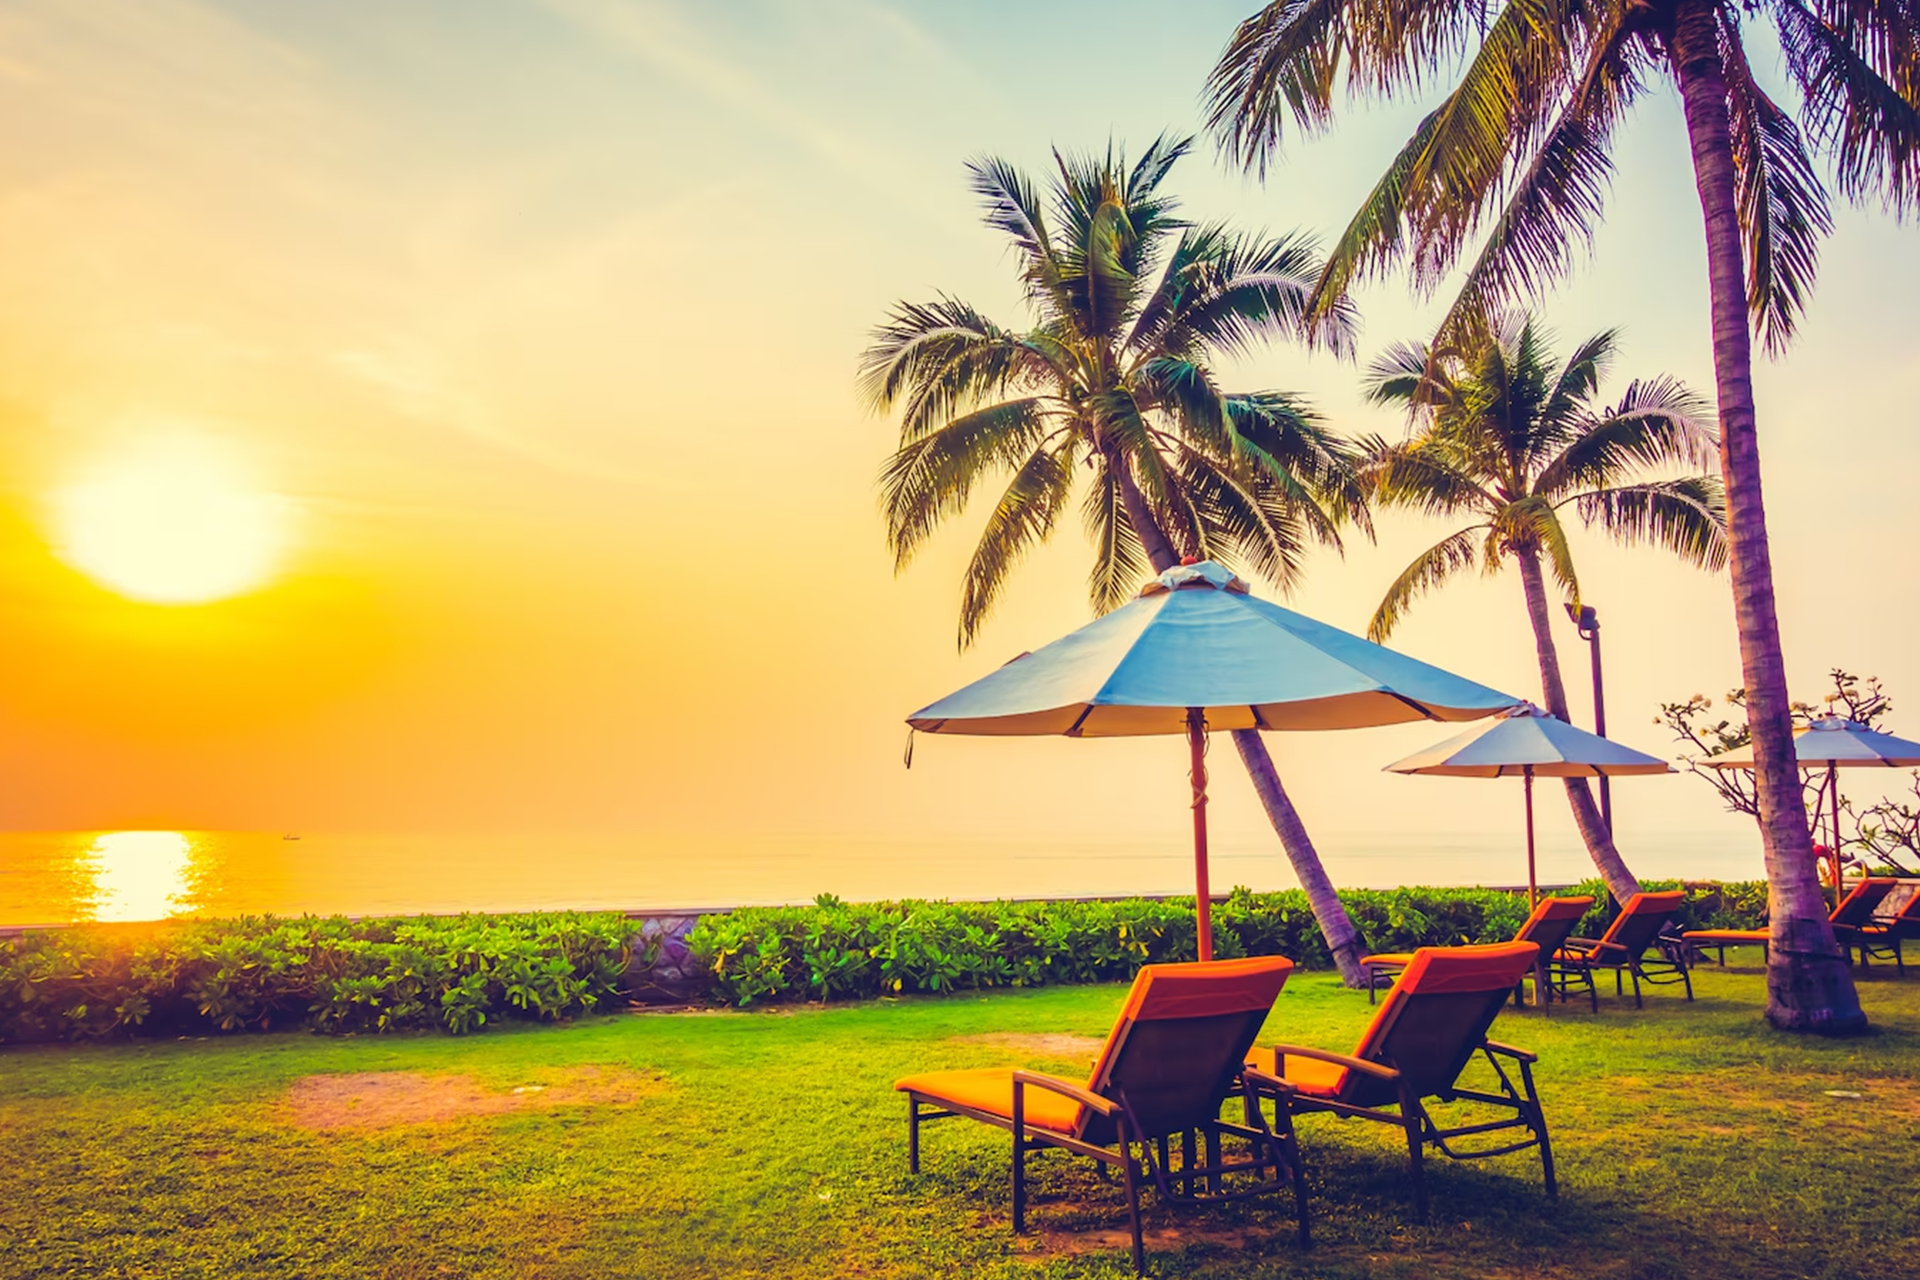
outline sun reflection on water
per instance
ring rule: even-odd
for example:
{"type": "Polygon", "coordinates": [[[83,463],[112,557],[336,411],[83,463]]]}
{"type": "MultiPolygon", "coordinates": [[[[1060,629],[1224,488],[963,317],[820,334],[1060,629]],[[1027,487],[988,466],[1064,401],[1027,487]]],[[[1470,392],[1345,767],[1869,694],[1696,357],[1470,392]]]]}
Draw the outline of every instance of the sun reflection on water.
{"type": "Polygon", "coordinates": [[[93,881],[92,919],[108,922],[157,920],[187,910],[193,849],[185,833],[171,831],[126,831],[99,834],[84,858],[93,881]]]}

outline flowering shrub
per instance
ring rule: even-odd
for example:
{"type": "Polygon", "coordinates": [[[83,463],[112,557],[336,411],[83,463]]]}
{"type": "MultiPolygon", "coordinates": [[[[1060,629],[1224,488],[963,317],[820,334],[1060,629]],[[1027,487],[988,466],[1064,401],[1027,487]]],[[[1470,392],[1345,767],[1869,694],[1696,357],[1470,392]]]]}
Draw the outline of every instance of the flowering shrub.
{"type": "Polygon", "coordinates": [[[335,1033],[438,1026],[462,1034],[498,1018],[548,1020],[592,1010],[619,991],[629,954],[630,923],[618,914],[555,914],[363,920],[265,917],[34,931],[0,941],[0,1041],[82,1039],[126,1030],[174,1034],[304,1025],[335,1033]]]}

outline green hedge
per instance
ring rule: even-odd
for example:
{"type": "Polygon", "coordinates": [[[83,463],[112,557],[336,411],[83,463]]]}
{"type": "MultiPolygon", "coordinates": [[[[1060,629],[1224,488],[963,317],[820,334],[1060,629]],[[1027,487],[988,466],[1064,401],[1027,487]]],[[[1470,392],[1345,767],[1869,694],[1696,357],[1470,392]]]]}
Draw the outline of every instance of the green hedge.
{"type": "Polygon", "coordinates": [[[618,914],[554,914],[366,920],[252,918],[70,928],[32,932],[0,941],[0,1041],[72,1040],[125,1032],[184,1034],[302,1025],[334,1033],[438,1026],[460,1034],[498,1018],[551,1019],[591,1010],[618,993],[629,956],[630,923],[618,914]]]}
{"type": "MultiPolygon", "coordinates": [[[[116,1034],[192,1034],[301,1026],[331,1033],[438,1027],[460,1034],[501,1018],[553,1019],[594,1010],[622,993],[634,923],[617,914],[558,913],[370,920],[249,918],[45,930],[0,940],[0,1042],[71,1040],[116,1034]]],[[[1127,979],[1144,963],[1192,959],[1196,942],[1192,899],[973,903],[919,902],[847,904],[828,896],[806,907],[747,908],[703,918],[684,941],[706,996],[733,1005],[1127,979]]],[[[1405,889],[1341,894],[1372,949],[1387,952],[1511,937],[1526,915],[1524,896],[1496,889],[1405,889]]],[[[1216,955],[1283,954],[1309,969],[1331,965],[1304,893],[1236,891],[1213,911],[1216,955]]],[[[1690,885],[1684,927],[1757,927],[1765,916],[1765,883],[1690,885]]],[[[1580,886],[1600,903],[1580,931],[1593,937],[1605,928],[1606,893],[1594,882],[1580,886]]],[[[663,938],[650,938],[639,969],[659,961],[663,938]]]]}
{"type": "MultiPolygon", "coordinates": [[[[901,993],[1126,980],[1143,964],[1193,959],[1197,942],[1192,899],[965,903],[915,901],[850,905],[828,895],[811,906],[748,908],[703,918],[686,940],[697,966],[710,974],[715,997],[740,1006],[787,1000],[829,1000],[901,993]]],[[[1500,890],[1406,888],[1387,891],[1351,890],[1339,895],[1373,951],[1503,940],[1512,936],[1527,915],[1524,895],[1500,890]]],[[[1331,959],[1302,890],[1256,893],[1238,888],[1213,910],[1214,953],[1221,958],[1280,953],[1309,968],[1331,968],[1331,959]]],[[[1757,883],[1691,885],[1681,927],[1758,928],[1765,917],[1766,885],[1757,883]]],[[[1596,906],[1577,932],[1592,937],[1604,932],[1610,899],[1597,879],[1577,889],[1596,898],[1596,906]]],[[[1647,889],[1680,888],[1680,882],[1649,882],[1647,889]]]]}

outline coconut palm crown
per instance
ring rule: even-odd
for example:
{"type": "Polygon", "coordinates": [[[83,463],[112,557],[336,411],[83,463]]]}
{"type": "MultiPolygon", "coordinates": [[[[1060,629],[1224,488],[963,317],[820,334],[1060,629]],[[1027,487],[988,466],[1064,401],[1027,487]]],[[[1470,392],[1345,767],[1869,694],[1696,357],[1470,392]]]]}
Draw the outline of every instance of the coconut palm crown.
{"type": "MultiPolygon", "coordinates": [[[[1613,331],[1601,332],[1580,344],[1563,366],[1556,364],[1547,334],[1528,316],[1499,316],[1471,345],[1436,351],[1415,343],[1390,348],[1370,369],[1366,388],[1373,402],[1406,406],[1416,430],[1403,442],[1371,441],[1365,470],[1378,505],[1411,507],[1430,515],[1473,520],[1417,556],[1389,587],[1369,625],[1369,638],[1383,641],[1416,598],[1475,565],[1492,574],[1511,561],[1521,576],[1547,710],[1564,719],[1571,718],[1552,634],[1543,561],[1569,604],[1579,604],[1579,584],[1563,516],[1569,513],[1618,541],[1660,545],[1692,564],[1718,570],[1728,555],[1722,482],[1710,473],[1668,478],[1659,472],[1709,465],[1718,447],[1704,402],[1669,377],[1632,382],[1614,405],[1596,399],[1617,342],[1613,331]]],[[[1597,869],[1617,900],[1624,902],[1639,890],[1583,777],[1564,780],[1574,819],[1597,869]]]]}
{"type": "MultiPolygon", "coordinates": [[[[959,514],[982,482],[1002,485],[965,573],[958,642],[971,643],[1022,556],[1050,535],[1080,485],[1080,510],[1095,552],[1088,590],[1096,614],[1123,604],[1147,573],[1165,571],[1186,554],[1240,563],[1284,589],[1295,580],[1309,545],[1340,547],[1343,522],[1372,532],[1352,445],[1326,430],[1300,399],[1283,391],[1228,393],[1217,383],[1216,361],[1278,338],[1350,353],[1355,319],[1344,300],[1308,319],[1308,297],[1325,267],[1308,236],[1261,236],[1183,220],[1160,185],[1191,142],[1161,137],[1132,166],[1110,146],[1104,156],[1060,156],[1044,192],[1004,160],[981,159],[968,167],[987,224],[1010,240],[1034,324],[1007,330],[951,296],[894,308],[862,361],[862,382],[876,411],[900,411],[900,444],[883,469],[881,487],[890,545],[903,568],[942,522],[959,514]]],[[[1358,985],[1364,941],[1341,903],[1257,730],[1234,731],[1235,745],[1345,979],[1358,985]]]]}
{"type": "Polygon", "coordinates": [[[1301,399],[1285,391],[1227,392],[1218,384],[1216,363],[1278,337],[1350,353],[1354,322],[1345,303],[1309,323],[1306,303],[1323,266],[1309,236],[1248,234],[1183,220],[1161,183],[1192,141],[1161,137],[1131,165],[1111,145],[1103,156],[1056,156],[1046,191],[1005,161],[986,157],[968,166],[988,226],[1008,236],[1035,323],[1008,329],[952,296],[897,305],[876,332],[861,369],[862,386],[876,411],[900,413],[900,444],[883,470],[881,486],[889,543],[903,568],[941,523],[964,510],[979,485],[1005,478],[965,574],[959,632],[962,648],[974,639],[1024,555],[1051,535],[1079,487],[1081,515],[1096,552],[1088,588],[1097,613],[1124,603],[1146,575],[1191,554],[1242,565],[1284,589],[1293,583],[1308,545],[1341,546],[1340,525],[1368,520],[1350,445],[1325,428],[1301,399]]]}
{"type": "Polygon", "coordinates": [[[1394,581],[1369,622],[1369,639],[1384,641],[1416,597],[1477,564],[1492,573],[1511,560],[1545,562],[1568,603],[1579,604],[1579,584],[1563,517],[1568,512],[1619,541],[1661,545],[1688,563],[1718,571],[1726,562],[1725,508],[1720,479],[1709,472],[1668,479],[1646,474],[1662,468],[1710,467],[1718,451],[1707,402],[1667,376],[1632,382],[1612,406],[1595,400],[1617,346],[1616,331],[1601,332],[1581,343],[1564,365],[1556,366],[1547,335],[1530,316],[1502,318],[1476,351],[1437,356],[1423,343],[1395,345],[1371,365],[1365,388],[1372,402],[1406,406],[1418,429],[1403,442],[1370,441],[1366,469],[1379,505],[1417,508],[1426,514],[1475,520],[1421,553],[1394,581]]]}

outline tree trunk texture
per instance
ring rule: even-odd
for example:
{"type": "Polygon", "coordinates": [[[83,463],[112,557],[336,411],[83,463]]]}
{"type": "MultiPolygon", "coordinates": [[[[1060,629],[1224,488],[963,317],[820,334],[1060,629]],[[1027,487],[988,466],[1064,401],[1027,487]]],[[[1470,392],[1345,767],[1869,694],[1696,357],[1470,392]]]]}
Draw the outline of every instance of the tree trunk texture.
{"type": "Polygon", "coordinates": [[[1755,763],[1756,789],[1769,885],[1770,929],[1767,1018],[1776,1028],[1832,1034],[1854,1034],[1867,1027],[1845,956],[1836,944],[1818,879],[1795,753],[1763,503],[1741,233],[1737,217],[1727,99],[1712,0],[1684,0],[1677,12],[1671,50],[1674,75],[1682,98],[1706,235],[1720,437],[1720,458],[1727,503],[1731,579],[1755,763]]]}
{"type": "Polygon", "coordinates": [[[1365,945],[1339,898],[1295,809],[1283,786],[1266,745],[1258,730],[1241,729],[1232,731],[1234,743],[1270,821],[1283,844],[1338,969],[1349,987],[1364,987],[1367,977],[1359,964],[1365,945]]]}
{"type": "MultiPolygon", "coordinates": [[[[1551,616],[1542,569],[1536,552],[1529,550],[1516,553],[1533,633],[1547,711],[1571,723],[1566,694],[1551,631],[1551,616]]],[[[1585,778],[1563,778],[1574,818],[1593,862],[1613,897],[1623,905],[1641,886],[1620,855],[1585,778]]]]}
{"type": "MultiPolygon", "coordinates": [[[[1364,943],[1340,900],[1293,803],[1284,788],[1267,747],[1257,730],[1237,730],[1231,735],[1271,824],[1280,839],[1344,981],[1350,987],[1363,987],[1367,979],[1358,962],[1364,943]]],[[[1119,476],[1122,496],[1130,520],[1156,573],[1178,565],[1179,556],[1154,517],[1143,496],[1119,461],[1109,460],[1119,476]]]]}

